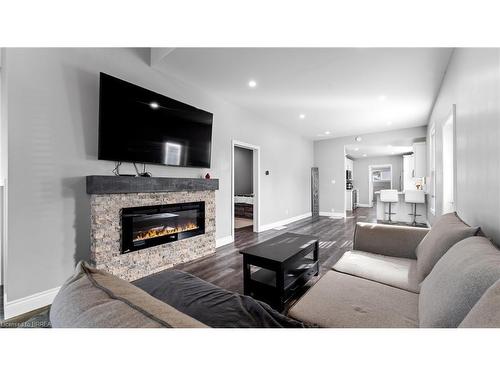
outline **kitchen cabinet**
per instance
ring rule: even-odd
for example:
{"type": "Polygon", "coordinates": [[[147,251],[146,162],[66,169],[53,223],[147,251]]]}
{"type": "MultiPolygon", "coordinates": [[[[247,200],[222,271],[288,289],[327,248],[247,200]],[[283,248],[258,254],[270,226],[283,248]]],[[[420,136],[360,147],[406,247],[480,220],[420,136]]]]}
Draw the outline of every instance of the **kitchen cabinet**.
{"type": "Polygon", "coordinates": [[[409,190],[413,190],[416,188],[414,174],[414,168],[415,164],[414,160],[414,156],[413,154],[411,155],[404,155],[403,158],[403,191],[409,190]]]}
{"type": "Polygon", "coordinates": [[[427,159],[426,155],[427,153],[426,146],[426,142],[419,142],[413,144],[414,168],[413,177],[418,178],[427,177],[427,159]]]}
{"type": "Polygon", "coordinates": [[[358,200],[358,190],[356,189],[352,189],[350,190],[346,190],[346,196],[345,200],[346,210],[349,211],[355,210],[357,208],[358,200]]]}
{"type": "Polygon", "coordinates": [[[347,211],[351,211],[352,209],[352,190],[346,190],[345,203],[345,208],[347,211]]]}

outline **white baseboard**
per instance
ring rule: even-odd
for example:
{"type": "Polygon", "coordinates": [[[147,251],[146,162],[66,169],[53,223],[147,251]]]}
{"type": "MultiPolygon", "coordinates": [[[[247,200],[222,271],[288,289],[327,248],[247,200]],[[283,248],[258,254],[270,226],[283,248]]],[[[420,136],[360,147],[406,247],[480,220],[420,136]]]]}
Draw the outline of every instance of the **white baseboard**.
{"type": "Polygon", "coordinates": [[[341,219],[346,217],[346,215],[345,213],[335,212],[320,212],[319,215],[322,216],[328,217],[341,219]]]}
{"type": "Polygon", "coordinates": [[[307,218],[312,216],[312,212],[307,213],[289,218],[275,222],[259,226],[258,231],[259,232],[261,232],[269,230],[275,228],[275,227],[284,226],[293,222],[307,218]]]}
{"type": "Polygon", "coordinates": [[[358,202],[357,207],[369,208],[372,207],[368,204],[363,204],[359,203],[358,202]]]}
{"type": "Polygon", "coordinates": [[[60,287],[55,288],[41,292],[6,303],[4,309],[4,318],[8,319],[37,309],[51,304],[59,291],[60,287]]]}
{"type": "Polygon", "coordinates": [[[224,237],[217,239],[216,240],[216,248],[218,248],[222,246],[224,246],[233,242],[234,242],[234,239],[232,235],[224,237]]]}

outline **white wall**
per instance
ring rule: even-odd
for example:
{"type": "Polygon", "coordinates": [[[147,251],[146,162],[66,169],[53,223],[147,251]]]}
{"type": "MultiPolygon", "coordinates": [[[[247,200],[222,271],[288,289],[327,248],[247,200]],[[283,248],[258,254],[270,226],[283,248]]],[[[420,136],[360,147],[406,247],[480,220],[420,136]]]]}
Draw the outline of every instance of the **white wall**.
{"type": "MultiPolygon", "coordinates": [[[[491,237],[496,243],[500,245],[500,49],[460,48],[454,51],[437,100],[433,109],[429,124],[429,133],[432,126],[436,126],[436,216],[442,213],[442,180],[442,126],[452,109],[452,105],[456,103],[456,190],[455,203],[458,214],[470,225],[480,225],[487,236],[491,237]]],[[[428,216],[431,223],[436,219],[429,209],[428,216]]],[[[431,159],[429,154],[427,160],[431,159]]]]}
{"type": "MultiPolygon", "coordinates": [[[[244,110],[153,69],[149,65],[150,49],[8,49],[6,53],[6,73],[8,80],[8,128],[9,132],[8,189],[9,238],[6,283],[7,299],[11,301],[59,286],[71,274],[76,261],[89,258],[89,200],[85,190],[85,176],[93,174],[110,174],[114,163],[97,160],[98,96],[99,72],[102,71],[214,113],[213,143],[211,175],[220,179],[220,189],[216,194],[216,223],[218,240],[231,235],[231,139],[261,146],[261,225],[310,212],[310,168],[313,163],[313,143],[244,110]],[[271,171],[269,176],[263,175],[266,170],[271,171]]],[[[156,176],[199,177],[208,171],[203,169],[150,166],[149,170],[156,176]]],[[[130,166],[120,170],[124,173],[134,171],[130,166]]]]}
{"type": "MultiPolygon", "coordinates": [[[[314,165],[319,168],[319,190],[320,212],[326,212],[341,215],[345,215],[345,154],[344,145],[355,143],[354,136],[317,141],[314,142],[314,165]]],[[[397,144],[402,140],[408,141],[409,145],[414,140],[425,138],[427,129],[426,126],[383,132],[367,134],[362,135],[362,141],[359,145],[374,145],[397,144]]]]}
{"type": "Polygon", "coordinates": [[[353,182],[353,186],[359,190],[358,197],[359,204],[369,205],[369,179],[368,170],[370,165],[383,165],[388,164],[392,165],[392,188],[401,191],[403,159],[403,156],[394,156],[386,156],[358,159],[354,160],[353,182]]]}

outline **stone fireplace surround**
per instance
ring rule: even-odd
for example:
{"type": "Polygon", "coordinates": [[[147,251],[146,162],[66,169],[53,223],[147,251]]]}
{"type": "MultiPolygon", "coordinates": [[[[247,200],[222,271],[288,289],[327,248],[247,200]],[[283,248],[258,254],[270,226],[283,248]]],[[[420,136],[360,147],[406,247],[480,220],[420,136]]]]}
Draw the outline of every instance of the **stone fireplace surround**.
{"type": "Polygon", "coordinates": [[[90,257],[91,262],[96,268],[104,270],[125,280],[130,281],[170,268],[175,265],[193,260],[214,253],[216,248],[215,227],[215,192],[218,188],[218,179],[160,178],[133,177],[119,176],[87,176],[87,192],[90,196],[91,212],[91,234],[90,257]],[[197,236],[128,253],[121,254],[121,208],[193,202],[205,201],[205,233],[197,236]]]}

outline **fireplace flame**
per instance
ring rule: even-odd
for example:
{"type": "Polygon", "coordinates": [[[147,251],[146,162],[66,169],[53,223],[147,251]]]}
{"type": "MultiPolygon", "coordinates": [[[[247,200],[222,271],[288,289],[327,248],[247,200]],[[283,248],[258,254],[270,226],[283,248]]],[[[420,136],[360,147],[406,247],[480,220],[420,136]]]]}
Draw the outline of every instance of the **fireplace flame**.
{"type": "Polygon", "coordinates": [[[174,227],[167,226],[165,227],[153,228],[143,232],[137,234],[133,241],[138,241],[164,236],[192,230],[199,229],[199,226],[193,223],[187,223],[187,224],[174,227]]]}

